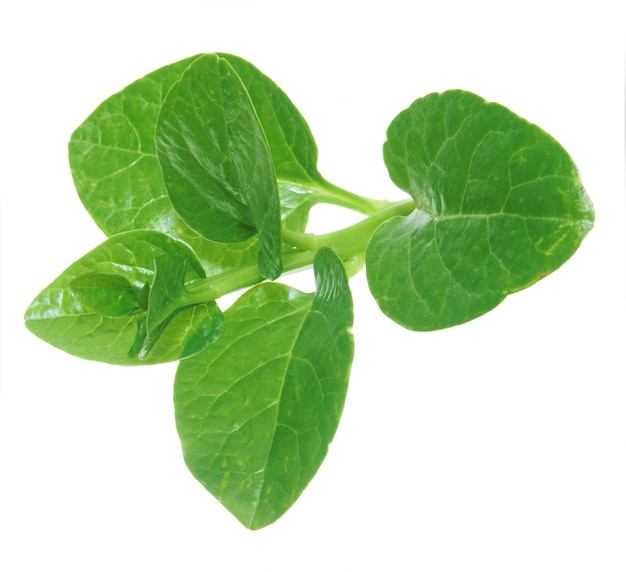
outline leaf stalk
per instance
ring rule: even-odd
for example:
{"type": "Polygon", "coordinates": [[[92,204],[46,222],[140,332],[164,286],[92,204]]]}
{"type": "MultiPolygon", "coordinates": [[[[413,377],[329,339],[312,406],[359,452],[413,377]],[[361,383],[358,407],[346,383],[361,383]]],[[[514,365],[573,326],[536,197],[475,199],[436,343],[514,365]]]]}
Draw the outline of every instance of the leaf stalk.
{"type": "MultiPolygon", "coordinates": [[[[301,233],[283,229],[283,240],[296,248],[283,255],[283,271],[288,272],[312,266],[316,254],[322,247],[332,248],[344,264],[350,277],[354,275],[363,267],[365,251],[372,235],[383,222],[397,216],[406,216],[415,209],[412,199],[389,204],[363,220],[345,228],[325,234],[301,233]]],[[[185,303],[192,304],[216,300],[225,295],[264,281],[256,265],[248,265],[243,267],[193,282],[186,285],[185,303]]]]}

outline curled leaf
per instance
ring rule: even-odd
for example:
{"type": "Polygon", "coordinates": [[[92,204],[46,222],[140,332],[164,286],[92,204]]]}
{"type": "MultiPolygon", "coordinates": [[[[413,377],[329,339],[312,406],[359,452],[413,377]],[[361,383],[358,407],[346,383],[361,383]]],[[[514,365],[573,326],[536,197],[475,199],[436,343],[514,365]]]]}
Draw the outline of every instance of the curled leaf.
{"type": "Polygon", "coordinates": [[[280,202],[272,159],[264,133],[249,96],[241,80],[227,60],[214,54],[208,54],[194,61],[170,90],[162,105],[156,129],[156,148],[167,191],[174,207],[183,220],[198,233],[208,239],[220,242],[243,242],[258,233],[260,243],[259,267],[263,276],[273,279],[281,273],[281,230],[280,202]]]}
{"type": "Polygon", "coordinates": [[[146,284],[153,284],[155,259],[162,256],[185,259],[186,263],[184,280],[189,281],[204,277],[204,272],[199,261],[186,245],[156,231],[132,231],[113,236],[71,265],[34,299],[25,314],[26,326],[36,335],[58,348],[82,358],[123,365],[151,364],[177,360],[197,353],[215,341],[222,331],[223,315],[212,301],[183,308],[167,321],[144,359],[140,361],[138,354],[148,332],[146,325],[146,303],[149,307],[150,289],[146,284]]]}

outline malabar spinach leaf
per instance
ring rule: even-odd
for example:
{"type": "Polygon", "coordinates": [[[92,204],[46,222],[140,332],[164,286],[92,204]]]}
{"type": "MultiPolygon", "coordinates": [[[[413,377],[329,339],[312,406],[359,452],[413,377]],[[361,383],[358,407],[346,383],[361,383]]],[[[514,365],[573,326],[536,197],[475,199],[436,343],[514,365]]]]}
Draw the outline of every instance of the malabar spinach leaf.
{"type": "Polygon", "coordinates": [[[242,242],[258,233],[260,242],[259,265],[262,276],[274,279],[281,273],[281,228],[279,199],[272,159],[265,136],[245,87],[227,60],[210,53],[195,60],[168,92],[161,108],[156,131],[156,148],[166,187],[174,208],[188,225],[204,237],[219,242],[242,242]],[[189,122],[188,117],[194,117],[194,122],[189,122]]]}
{"type": "Polygon", "coordinates": [[[248,291],[226,313],[226,325],[223,337],[205,351],[179,364],[175,385],[176,421],[187,465],[196,478],[248,528],[255,529],[268,525],[279,517],[294,503],[320,466],[336,430],[344,403],[353,354],[352,321],[352,300],[342,263],[330,249],[323,249],[316,255],[315,266],[317,291],[315,295],[305,294],[281,284],[263,284],[248,291]]]}
{"type": "Polygon", "coordinates": [[[193,281],[205,276],[202,267],[193,253],[186,245],[156,231],[130,231],[110,238],[74,263],[38,295],[28,308],[25,317],[27,327],[38,336],[54,346],[79,357],[115,364],[129,365],[157,363],[177,360],[197,353],[211,343],[221,334],[224,317],[215,302],[210,300],[181,309],[169,321],[143,360],[139,360],[137,344],[142,347],[146,336],[146,305],[151,306],[145,295],[154,279],[155,258],[161,257],[186,260],[185,281],[193,281]]]}
{"type": "Polygon", "coordinates": [[[186,260],[179,256],[160,256],[155,258],[155,271],[151,289],[149,293],[149,303],[147,313],[147,327],[152,330],[164,321],[174,312],[181,307],[186,295],[184,280],[186,273],[186,260]]]}
{"type": "Polygon", "coordinates": [[[577,169],[566,151],[548,134],[505,108],[467,92],[451,91],[421,98],[396,117],[389,128],[384,150],[385,163],[394,182],[413,197],[416,209],[412,214],[387,221],[375,232],[367,251],[366,263],[369,286],[383,312],[403,326],[417,330],[432,330],[452,326],[472,319],[492,309],[509,294],[525,288],[556,269],[574,253],[593,224],[594,216],[592,205],[581,184],[577,169]]]}
{"type": "Polygon", "coordinates": [[[503,107],[466,92],[452,91],[420,98],[395,118],[388,130],[383,156],[392,180],[412,198],[394,203],[357,196],[326,181],[317,170],[317,147],[305,120],[282,90],[253,65],[231,54],[197,55],[154,71],[103,102],[72,135],[69,147],[71,169],[78,193],[91,216],[110,238],[68,268],[35,298],[25,314],[27,328],[53,345],[84,358],[125,365],[181,360],[175,380],[175,412],[185,460],[194,476],[248,528],[257,529],[276,521],[297,499],[318,469],[335,434],[345,399],[353,354],[352,301],[346,278],[366,265],[369,286],[384,313],[409,329],[432,330],[465,322],[493,308],[508,294],[524,288],[560,266],[573,253],[593,224],[593,208],[570,157],[549,135],[503,107]],[[323,235],[305,233],[310,209],[318,201],[343,206],[367,216],[354,225],[323,235]],[[317,292],[304,293],[287,286],[262,280],[313,265],[317,292]],[[223,316],[215,301],[223,295],[251,287],[223,316]]]}
{"type": "Polygon", "coordinates": [[[82,274],[70,282],[70,289],[75,295],[77,300],[84,308],[102,316],[115,317],[127,316],[142,309],[141,302],[141,295],[124,276],[113,274],[93,273],[82,274]]]}
{"type": "Polygon", "coordinates": [[[288,97],[273,81],[244,59],[228,54],[218,54],[227,60],[243,82],[253,104],[271,150],[276,175],[279,180],[309,184],[315,183],[322,184],[326,182],[317,170],[318,149],[308,124],[288,97]]]}
{"type": "Polygon", "coordinates": [[[154,263],[154,274],[148,297],[148,304],[145,319],[145,337],[142,330],[139,335],[143,340],[138,352],[138,357],[144,360],[169,323],[180,310],[192,304],[188,300],[184,281],[186,273],[186,260],[178,255],[170,256],[162,255],[155,258],[154,263]]]}
{"type": "Polygon", "coordinates": [[[172,84],[178,81],[189,65],[200,56],[194,56],[163,67],[134,82],[102,103],[73,133],[69,145],[69,160],[75,185],[82,202],[95,221],[107,236],[130,230],[146,229],[157,230],[184,241],[193,248],[203,264],[207,275],[217,274],[257,260],[258,246],[256,239],[234,244],[220,244],[205,239],[189,228],[175,212],[165,188],[155,149],[155,135],[157,119],[164,99],[172,84]]]}
{"type": "Polygon", "coordinates": [[[288,97],[273,81],[244,59],[228,54],[219,54],[228,61],[244,83],[264,131],[271,152],[279,190],[283,218],[287,227],[293,230],[303,231],[306,225],[310,208],[322,199],[320,191],[329,187],[329,183],[320,174],[317,167],[318,151],[314,138],[306,121],[288,97]]]}
{"type": "Polygon", "coordinates": [[[173,209],[164,187],[157,159],[154,139],[157,117],[167,91],[196,57],[192,57],[161,68],[134,82],[102,103],[73,133],[69,145],[69,160],[75,185],[83,204],[101,229],[109,236],[124,231],[140,229],[158,230],[169,234],[178,233],[191,241],[198,236],[186,228],[173,209]]]}

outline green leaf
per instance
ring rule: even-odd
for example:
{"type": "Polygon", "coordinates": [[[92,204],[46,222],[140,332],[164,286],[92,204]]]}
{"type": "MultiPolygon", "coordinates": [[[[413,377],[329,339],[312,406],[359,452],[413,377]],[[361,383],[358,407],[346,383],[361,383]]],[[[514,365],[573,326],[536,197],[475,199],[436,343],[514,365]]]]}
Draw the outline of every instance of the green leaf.
{"type": "Polygon", "coordinates": [[[165,96],[171,87],[198,56],[194,56],[163,67],[134,82],[102,103],[73,133],[69,145],[69,160],[75,185],[82,202],[94,220],[107,236],[131,230],[147,229],[160,231],[185,242],[196,252],[208,274],[215,274],[256,261],[259,252],[256,239],[236,244],[220,244],[206,240],[187,226],[174,210],[165,188],[155,149],[155,132],[158,115],[165,96]]]}
{"type": "Polygon", "coordinates": [[[295,502],[319,468],[337,428],[344,402],[353,354],[352,321],[352,301],[344,269],[336,255],[330,249],[321,249],[315,260],[317,294],[306,294],[280,284],[264,283],[248,291],[226,311],[226,326],[222,338],[202,353],[180,363],[176,376],[174,396],[177,426],[186,463],[193,474],[218,500],[248,528],[257,529],[274,522],[295,502]]]}
{"type": "MultiPolygon", "coordinates": [[[[109,236],[121,232],[138,229],[158,230],[188,243],[199,256],[208,275],[236,268],[243,254],[248,264],[258,258],[258,240],[227,244],[207,240],[189,228],[176,213],[167,194],[157,159],[154,140],[158,115],[165,96],[173,84],[178,81],[189,65],[203,55],[200,54],[163,67],[134,82],[102,103],[73,133],[69,146],[69,159],[76,188],[83,203],[100,228],[109,236]]],[[[317,171],[317,148],[307,123],[288,97],[275,83],[247,61],[229,54],[218,54],[231,64],[245,85],[267,139],[275,169],[281,205],[281,216],[287,228],[300,232],[305,230],[310,208],[322,199],[319,189],[330,186],[317,171]]]]}
{"type": "Polygon", "coordinates": [[[223,316],[214,301],[187,307],[176,313],[166,325],[150,351],[142,361],[138,356],[138,349],[143,343],[146,333],[146,293],[150,299],[149,286],[154,282],[155,259],[162,256],[184,259],[186,266],[185,283],[204,277],[202,266],[191,250],[184,244],[156,231],[129,231],[110,238],[70,266],[34,299],[25,314],[26,325],[33,333],[54,346],[82,358],[124,365],[160,363],[176,360],[192,355],[202,350],[220,335],[223,325],[223,316]],[[132,311],[128,313],[121,312],[124,307],[132,311]]]}
{"type": "Polygon", "coordinates": [[[409,216],[392,218],[381,226],[372,237],[366,256],[367,277],[370,289],[384,313],[403,326],[416,330],[434,330],[466,322],[492,309],[509,294],[528,287],[560,266],[574,253],[594,223],[593,207],[583,188],[575,165],[565,150],[547,133],[503,107],[466,92],[451,91],[420,98],[393,120],[388,131],[383,155],[392,180],[413,197],[417,209],[409,216]]]}
{"type": "Polygon", "coordinates": [[[145,335],[142,327],[140,335],[144,340],[138,352],[139,359],[144,359],[166,327],[177,312],[189,305],[185,288],[186,260],[179,256],[157,256],[154,261],[155,272],[152,284],[149,290],[148,301],[145,323],[145,335]]]}
{"type": "Polygon", "coordinates": [[[186,260],[179,256],[160,256],[155,259],[155,273],[149,295],[149,302],[147,314],[147,325],[149,329],[155,328],[171,314],[180,307],[181,300],[185,298],[185,287],[184,280],[186,272],[186,260]]]}
{"type": "Polygon", "coordinates": [[[140,295],[126,278],[113,274],[105,274],[93,272],[81,275],[70,282],[70,288],[81,305],[99,315],[113,317],[117,317],[129,315],[141,309],[140,295]]]}
{"type": "Polygon", "coordinates": [[[304,118],[285,93],[268,77],[252,64],[237,56],[219,53],[219,56],[227,60],[243,82],[256,111],[271,151],[276,175],[279,180],[312,184],[325,182],[317,169],[318,152],[315,141],[309,127],[304,118]]]}
{"type": "Polygon", "coordinates": [[[315,140],[305,119],[290,99],[275,82],[246,60],[230,54],[219,53],[218,55],[226,59],[236,72],[245,86],[263,129],[272,157],[279,190],[282,216],[288,228],[295,231],[304,231],[311,207],[321,199],[319,191],[329,185],[317,170],[318,152],[315,140]]]}
{"type": "Polygon", "coordinates": [[[273,280],[281,273],[281,225],[279,197],[272,160],[263,130],[244,86],[236,73],[225,59],[210,53],[195,60],[170,90],[162,106],[156,130],[156,148],[167,191],[176,211],[191,228],[208,239],[227,243],[244,241],[258,233],[260,241],[259,266],[262,275],[273,280]]]}

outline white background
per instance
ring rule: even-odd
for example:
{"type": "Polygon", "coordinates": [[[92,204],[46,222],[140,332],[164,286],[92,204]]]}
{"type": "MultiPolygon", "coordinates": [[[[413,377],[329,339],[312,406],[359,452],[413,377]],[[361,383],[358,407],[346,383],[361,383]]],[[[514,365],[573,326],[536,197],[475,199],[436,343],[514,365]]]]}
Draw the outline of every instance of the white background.
{"type": "Polygon", "coordinates": [[[444,572],[579,571],[625,572],[626,566],[626,372],[624,363],[626,271],[624,183],[624,33],[616,2],[293,2],[130,1],[3,4],[0,17],[1,273],[0,498],[0,571],[313,571],[376,570],[444,572]],[[272,527],[248,532],[193,479],[184,466],[175,431],[171,395],[175,364],[145,368],[121,368],[78,360],[41,342],[23,327],[22,314],[33,297],[68,265],[103,240],[74,191],[65,151],[71,133],[103,99],[150,71],[195,53],[229,51],[252,61],[283,88],[307,118],[320,148],[320,170],[329,180],[360,193],[381,198],[401,198],[387,177],[380,150],[390,120],[420,95],[461,87],[503,104],[552,133],[574,157],[597,212],[596,226],[570,262],[532,288],[513,296],[488,315],[467,325],[424,335],[403,330],[379,313],[360,274],[354,279],[356,355],[343,419],[324,465],[296,505],[272,527]]]}

